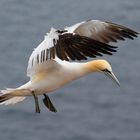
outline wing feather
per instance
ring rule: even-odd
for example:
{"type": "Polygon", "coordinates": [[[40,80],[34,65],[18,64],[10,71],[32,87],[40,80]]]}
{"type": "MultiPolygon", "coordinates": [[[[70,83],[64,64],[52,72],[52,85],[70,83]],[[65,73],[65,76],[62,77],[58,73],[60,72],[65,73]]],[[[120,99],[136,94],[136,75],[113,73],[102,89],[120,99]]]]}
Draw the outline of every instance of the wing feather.
{"type": "Polygon", "coordinates": [[[138,33],[126,27],[122,26],[121,25],[109,22],[105,22],[98,20],[90,20],[88,21],[82,22],[78,24],[76,24],[77,26],[73,25],[75,26],[68,27],[64,29],[67,30],[68,30],[69,33],[71,33],[73,32],[79,35],[88,37],[99,41],[105,43],[113,42],[117,42],[117,40],[124,40],[125,38],[134,39],[134,37],[137,37],[138,33]]]}
{"type": "Polygon", "coordinates": [[[115,53],[117,47],[115,46],[109,45],[110,42],[116,42],[119,40],[125,40],[125,38],[133,39],[138,36],[138,33],[126,27],[113,23],[109,22],[105,22],[97,20],[89,20],[91,21],[86,21],[79,23],[76,24],[70,27],[66,27],[63,31],[57,30],[53,28],[51,30],[44,39],[41,43],[32,53],[29,59],[27,71],[27,75],[30,76],[34,75],[37,72],[43,69],[46,69],[57,65],[57,62],[55,61],[57,57],[62,60],[70,61],[71,60],[85,60],[89,57],[91,57],[102,56],[103,54],[112,55],[114,51],[115,53]]]}

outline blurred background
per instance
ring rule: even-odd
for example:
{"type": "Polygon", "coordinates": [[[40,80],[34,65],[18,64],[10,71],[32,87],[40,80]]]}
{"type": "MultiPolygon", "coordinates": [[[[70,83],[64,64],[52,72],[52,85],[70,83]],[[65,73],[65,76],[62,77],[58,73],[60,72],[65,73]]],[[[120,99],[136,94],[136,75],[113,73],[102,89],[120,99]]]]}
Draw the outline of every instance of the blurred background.
{"type": "MultiPolygon", "coordinates": [[[[54,140],[140,140],[140,73],[140,38],[138,38],[133,41],[129,40],[117,44],[119,47],[118,52],[113,55],[115,56],[104,56],[112,65],[114,71],[121,83],[121,87],[118,87],[107,78],[100,74],[93,74],[80,79],[57,91],[49,95],[58,110],[56,114],[48,111],[42,103],[42,97],[40,97],[40,102],[42,111],[40,115],[34,112],[34,102],[32,97],[30,97],[23,102],[13,106],[0,106],[0,139],[3,140],[54,140]]],[[[0,90],[9,87],[13,88],[23,84],[30,79],[26,76],[26,70],[28,59],[32,51],[44,38],[45,33],[49,31],[51,27],[59,28],[60,29],[66,26],[69,26],[84,20],[95,19],[99,19],[105,21],[110,21],[127,26],[139,32],[140,32],[140,0],[108,0],[104,1],[100,0],[41,0],[0,0],[0,90]]]]}

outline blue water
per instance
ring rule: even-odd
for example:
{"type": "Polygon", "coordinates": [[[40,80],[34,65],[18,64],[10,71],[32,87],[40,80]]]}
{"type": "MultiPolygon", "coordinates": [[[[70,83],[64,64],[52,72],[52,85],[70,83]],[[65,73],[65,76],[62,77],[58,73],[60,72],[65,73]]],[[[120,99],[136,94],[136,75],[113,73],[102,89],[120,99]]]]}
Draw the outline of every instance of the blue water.
{"type": "MultiPolygon", "coordinates": [[[[23,102],[13,106],[0,106],[0,140],[140,140],[140,76],[139,72],[140,68],[140,38],[133,41],[129,40],[117,44],[119,47],[118,52],[113,56],[104,56],[112,65],[114,71],[121,83],[121,87],[119,88],[101,74],[92,74],[70,84],[64,88],[54,92],[56,94],[50,94],[50,97],[58,110],[56,114],[49,112],[43,105],[41,96],[40,99],[41,107],[42,111],[41,114],[34,114],[34,102],[32,97],[30,97],[23,102]]],[[[93,19],[98,19],[110,21],[125,25],[140,32],[140,0],[108,0],[104,1],[98,0],[41,0],[37,1],[33,0],[1,0],[0,3],[0,82],[0,89],[7,87],[16,87],[21,85],[30,79],[26,76],[26,70],[28,59],[34,47],[36,47],[43,39],[44,34],[52,27],[61,28],[71,25],[84,20],[93,19]]]]}

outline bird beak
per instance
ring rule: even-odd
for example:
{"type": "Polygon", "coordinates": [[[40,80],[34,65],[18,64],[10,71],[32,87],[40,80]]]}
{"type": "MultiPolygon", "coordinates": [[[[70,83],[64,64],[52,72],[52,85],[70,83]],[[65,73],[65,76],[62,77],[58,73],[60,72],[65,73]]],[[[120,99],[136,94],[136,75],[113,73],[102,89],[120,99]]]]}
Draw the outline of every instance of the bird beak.
{"type": "Polygon", "coordinates": [[[108,71],[103,73],[108,77],[115,83],[119,86],[120,86],[120,82],[119,81],[115,75],[112,71],[108,71]]]}

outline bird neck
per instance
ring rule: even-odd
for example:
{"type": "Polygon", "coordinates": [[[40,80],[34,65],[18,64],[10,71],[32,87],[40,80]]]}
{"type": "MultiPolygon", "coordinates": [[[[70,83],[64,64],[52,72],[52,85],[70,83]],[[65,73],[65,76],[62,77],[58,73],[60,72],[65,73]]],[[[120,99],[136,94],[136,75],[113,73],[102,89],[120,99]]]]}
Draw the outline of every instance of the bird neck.
{"type": "MultiPolygon", "coordinates": [[[[65,67],[68,71],[69,75],[72,79],[76,79],[84,76],[93,72],[94,72],[98,71],[96,69],[96,62],[92,61],[84,63],[80,63],[72,62],[74,63],[65,62],[65,64],[64,69],[65,67]]],[[[64,66],[64,63],[63,64],[64,66]]]]}
{"type": "Polygon", "coordinates": [[[95,72],[99,72],[99,68],[102,67],[102,66],[104,62],[104,60],[95,60],[91,61],[84,63],[84,68],[87,73],[95,72]]]}

